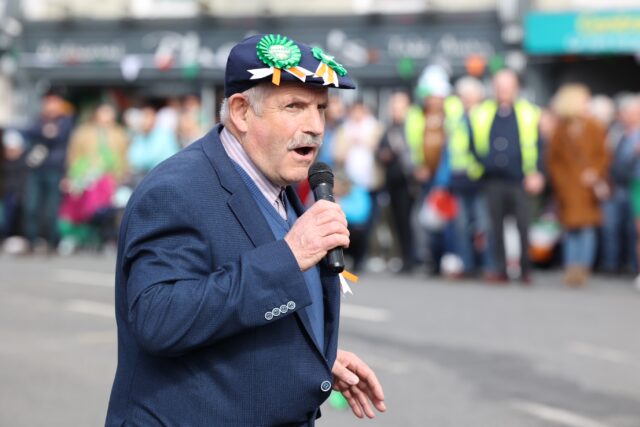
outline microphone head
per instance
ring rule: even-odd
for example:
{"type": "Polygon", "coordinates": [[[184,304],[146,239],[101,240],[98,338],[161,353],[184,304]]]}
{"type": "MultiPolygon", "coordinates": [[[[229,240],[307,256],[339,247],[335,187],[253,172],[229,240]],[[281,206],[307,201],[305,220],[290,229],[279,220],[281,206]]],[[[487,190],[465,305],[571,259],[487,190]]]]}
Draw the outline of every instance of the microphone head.
{"type": "Polygon", "coordinates": [[[312,165],[309,169],[308,174],[308,178],[311,189],[313,190],[319,185],[323,183],[328,184],[333,188],[334,182],[334,176],[332,171],[330,167],[325,163],[321,162],[317,162],[312,165]]]}

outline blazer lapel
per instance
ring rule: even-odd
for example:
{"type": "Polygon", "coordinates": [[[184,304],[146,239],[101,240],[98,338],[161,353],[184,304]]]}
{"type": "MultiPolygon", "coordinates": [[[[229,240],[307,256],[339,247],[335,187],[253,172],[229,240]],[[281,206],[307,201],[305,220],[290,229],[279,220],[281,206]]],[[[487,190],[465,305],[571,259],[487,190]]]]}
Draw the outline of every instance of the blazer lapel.
{"type": "Polygon", "coordinates": [[[270,242],[274,240],[274,236],[266,220],[262,215],[256,215],[260,210],[256,202],[223,147],[219,135],[224,126],[218,125],[207,135],[203,144],[203,149],[214,169],[222,186],[230,193],[227,203],[253,244],[257,247],[270,242]]]}

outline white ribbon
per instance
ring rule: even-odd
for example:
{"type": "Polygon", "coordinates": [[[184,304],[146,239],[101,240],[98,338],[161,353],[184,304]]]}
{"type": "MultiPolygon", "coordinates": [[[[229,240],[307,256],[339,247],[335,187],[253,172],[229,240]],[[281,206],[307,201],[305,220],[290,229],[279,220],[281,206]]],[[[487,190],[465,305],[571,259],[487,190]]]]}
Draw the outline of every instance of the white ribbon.
{"type": "Polygon", "coordinates": [[[343,294],[345,294],[349,293],[353,295],[353,293],[345,278],[344,278],[342,274],[337,275],[339,276],[340,283],[343,294]]]}
{"type": "Polygon", "coordinates": [[[273,74],[273,66],[268,68],[252,69],[246,70],[252,74],[252,77],[249,79],[260,79],[268,76],[273,74]]]}
{"type": "MultiPolygon", "coordinates": [[[[300,66],[294,67],[281,69],[293,75],[303,82],[306,82],[306,77],[314,74],[314,73],[300,66]],[[301,72],[303,75],[301,76],[291,71],[291,68],[301,72]]],[[[251,79],[261,79],[268,76],[272,75],[274,72],[274,67],[267,68],[252,69],[246,70],[252,74],[251,79]]]]}

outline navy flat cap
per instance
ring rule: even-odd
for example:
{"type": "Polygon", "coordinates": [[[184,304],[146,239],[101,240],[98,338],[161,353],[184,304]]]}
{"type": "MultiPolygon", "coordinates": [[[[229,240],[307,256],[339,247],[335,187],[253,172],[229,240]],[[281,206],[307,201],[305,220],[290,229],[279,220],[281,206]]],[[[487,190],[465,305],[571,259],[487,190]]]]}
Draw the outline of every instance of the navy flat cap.
{"type": "Polygon", "coordinates": [[[351,78],[347,76],[347,70],[331,56],[318,47],[312,47],[292,40],[285,36],[272,34],[259,34],[247,38],[233,47],[227,60],[225,76],[225,97],[242,92],[260,83],[270,81],[277,86],[283,81],[300,82],[314,86],[334,87],[340,89],[355,89],[355,84],[351,78]]]}

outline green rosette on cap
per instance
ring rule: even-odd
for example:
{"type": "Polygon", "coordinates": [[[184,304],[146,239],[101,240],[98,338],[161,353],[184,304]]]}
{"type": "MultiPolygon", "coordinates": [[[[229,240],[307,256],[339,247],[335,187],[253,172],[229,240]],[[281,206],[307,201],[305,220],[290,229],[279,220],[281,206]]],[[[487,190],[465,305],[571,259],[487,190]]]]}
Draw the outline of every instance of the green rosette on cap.
{"type": "Polygon", "coordinates": [[[271,67],[283,69],[297,66],[301,59],[301,52],[298,46],[292,41],[285,36],[269,34],[263,37],[256,46],[258,58],[267,65],[271,67]]]}
{"type": "Polygon", "coordinates": [[[336,61],[334,56],[328,54],[322,49],[318,47],[313,47],[311,50],[314,57],[334,70],[338,75],[343,76],[347,75],[347,71],[344,66],[336,61]]]}

